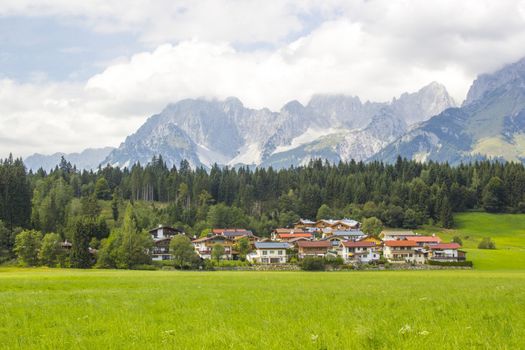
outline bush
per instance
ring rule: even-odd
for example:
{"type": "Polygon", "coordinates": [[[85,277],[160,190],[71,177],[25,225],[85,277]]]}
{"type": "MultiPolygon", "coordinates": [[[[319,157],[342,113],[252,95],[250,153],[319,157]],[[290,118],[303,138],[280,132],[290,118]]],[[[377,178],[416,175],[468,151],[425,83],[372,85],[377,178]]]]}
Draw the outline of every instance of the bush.
{"type": "Polygon", "coordinates": [[[452,242],[457,243],[460,245],[463,245],[463,243],[462,239],[458,236],[454,236],[452,240],[452,242]]]}
{"type": "Polygon", "coordinates": [[[131,266],[130,270],[146,270],[151,271],[158,270],[158,267],[154,265],[144,264],[139,264],[131,266]]]}
{"type": "Polygon", "coordinates": [[[484,237],[478,245],[478,249],[496,249],[496,245],[495,244],[491,239],[490,237],[486,237],[485,239],[484,237]]]}
{"type": "Polygon", "coordinates": [[[311,257],[307,257],[302,260],[300,264],[301,269],[307,271],[323,271],[325,268],[325,262],[323,258],[311,257]]]}
{"type": "Polygon", "coordinates": [[[428,260],[428,265],[445,266],[460,266],[473,267],[473,262],[471,261],[454,261],[452,262],[442,261],[428,260]]]}

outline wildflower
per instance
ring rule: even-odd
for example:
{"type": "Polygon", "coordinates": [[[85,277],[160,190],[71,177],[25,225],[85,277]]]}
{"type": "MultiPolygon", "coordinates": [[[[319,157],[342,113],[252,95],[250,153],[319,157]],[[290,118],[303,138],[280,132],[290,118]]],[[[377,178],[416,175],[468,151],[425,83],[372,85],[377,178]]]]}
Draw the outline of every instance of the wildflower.
{"type": "Polygon", "coordinates": [[[312,342],[316,342],[319,336],[316,334],[312,334],[311,337],[312,342]]]}
{"type": "Polygon", "coordinates": [[[398,332],[400,333],[398,334],[405,334],[411,332],[412,330],[411,326],[407,324],[404,325],[404,326],[400,328],[398,332]]]}
{"type": "Polygon", "coordinates": [[[424,330],[422,331],[421,332],[420,330],[419,335],[423,336],[427,336],[429,333],[428,331],[424,330]]]}

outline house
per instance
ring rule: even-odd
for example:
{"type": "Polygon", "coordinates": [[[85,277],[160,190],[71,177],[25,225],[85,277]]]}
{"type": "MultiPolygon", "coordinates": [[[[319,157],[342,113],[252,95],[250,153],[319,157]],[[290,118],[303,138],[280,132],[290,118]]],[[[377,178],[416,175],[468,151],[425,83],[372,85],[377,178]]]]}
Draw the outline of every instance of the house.
{"type": "Polygon", "coordinates": [[[310,233],[304,229],[286,228],[277,228],[272,231],[271,236],[272,240],[276,240],[277,239],[279,235],[286,234],[284,235],[295,234],[303,234],[310,233]]]}
{"type": "Polygon", "coordinates": [[[340,254],[343,258],[345,262],[350,262],[367,263],[379,260],[380,256],[379,248],[375,242],[361,241],[353,242],[355,241],[346,241],[341,243],[340,248],[340,254]]]}
{"type": "Polygon", "coordinates": [[[245,229],[233,228],[214,228],[211,233],[215,235],[224,235],[225,233],[230,236],[248,235],[252,235],[254,234],[250,231],[245,229]]]}
{"type": "Polygon", "coordinates": [[[381,232],[380,237],[383,241],[394,240],[403,240],[411,236],[417,236],[417,234],[412,231],[385,231],[381,232]]]}
{"type": "Polygon", "coordinates": [[[414,236],[407,236],[406,239],[412,241],[416,242],[418,246],[422,247],[435,245],[441,243],[441,239],[437,236],[427,236],[418,235],[414,236]]]}
{"type": "Polygon", "coordinates": [[[254,237],[252,231],[246,230],[242,230],[236,229],[234,230],[224,230],[221,235],[225,237],[234,239],[238,238],[247,237],[254,237]]]}
{"type": "Polygon", "coordinates": [[[338,230],[332,231],[330,236],[333,236],[342,238],[345,240],[349,240],[356,241],[366,237],[367,235],[363,232],[359,230],[355,230],[354,229],[350,230],[338,230]]]}
{"type": "Polygon", "coordinates": [[[283,233],[281,234],[277,234],[275,238],[276,241],[287,242],[288,242],[293,239],[299,238],[303,238],[311,240],[313,238],[313,234],[311,233],[283,233]]]}
{"type": "Polygon", "coordinates": [[[171,255],[169,252],[169,246],[172,238],[176,235],[180,234],[184,234],[184,232],[178,229],[168,226],[160,225],[154,229],[148,230],[152,238],[154,243],[152,251],[152,260],[156,261],[165,260],[171,260],[171,255]]]}
{"type": "Polygon", "coordinates": [[[462,261],[466,261],[466,252],[459,249],[462,247],[457,243],[441,243],[435,245],[429,246],[430,253],[430,260],[450,262],[462,261]]]}
{"type": "Polygon", "coordinates": [[[290,247],[289,243],[283,242],[256,242],[255,245],[255,251],[254,251],[247,255],[247,260],[251,262],[265,264],[282,264],[288,262],[288,256],[287,251],[290,247]]]}
{"type": "Polygon", "coordinates": [[[332,248],[339,249],[340,244],[343,242],[348,240],[349,239],[343,236],[332,235],[321,239],[323,241],[329,241],[331,244],[332,248]]]}
{"type": "Polygon", "coordinates": [[[315,227],[319,229],[331,228],[333,230],[351,230],[359,228],[359,222],[354,220],[348,219],[344,218],[346,219],[337,220],[333,220],[331,219],[327,220],[325,219],[319,220],[315,223],[315,227]]]}
{"type": "Polygon", "coordinates": [[[297,246],[298,242],[303,241],[309,241],[313,240],[311,238],[301,237],[298,237],[290,239],[287,242],[294,247],[297,248],[297,246]]]}
{"type": "Polygon", "coordinates": [[[224,254],[221,259],[229,260],[233,259],[236,254],[233,249],[234,244],[234,240],[230,238],[220,235],[213,235],[206,237],[200,238],[192,241],[195,250],[199,257],[203,259],[212,259],[212,250],[214,245],[219,244],[224,247],[224,254]]]}
{"type": "Polygon", "coordinates": [[[300,219],[298,222],[294,223],[294,229],[301,229],[310,228],[314,228],[316,224],[316,222],[310,220],[304,219],[300,219]]]}
{"type": "Polygon", "coordinates": [[[332,250],[332,245],[330,241],[298,241],[297,244],[298,250],[298,254],[299,258],[312,257],[325,257],[331,248],[332,250]]]}
{"type": "Polygon", "coordinates": [[[424,249],[418,246],[418,245],[415,241],[407,240],[389,240],[384,242],[383,252],[383,256],[390,262],[395,263],[405,263],[407,262],[421,264],[425,263],[425,262],[428,257],[428,252],[424,249]]]}
{"type": "Polygon", "coordinates": [[[159,226],[153,229],[149,230],[149,232],[151,236],[154,240],[156,239],[171,238],[176,235],[179,234],[183,234],[184,232],[178,229],[169,226],[159,225],[159,226]]]}
{"type": "Polygon", "coordinates": [[[383,242],[379,239],[375,237],[371,236],[366,236],[358,240],[360,241],[369,242],[373,242],[377,245],[375,246],[381,247],[383,242]]]}

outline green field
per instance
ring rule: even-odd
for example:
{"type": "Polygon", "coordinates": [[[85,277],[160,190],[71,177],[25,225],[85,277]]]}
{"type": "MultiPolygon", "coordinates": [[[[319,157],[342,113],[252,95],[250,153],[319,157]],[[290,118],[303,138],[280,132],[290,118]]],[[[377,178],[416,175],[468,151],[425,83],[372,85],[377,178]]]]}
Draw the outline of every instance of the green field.
{"type": "Polygon", "coordinates": [[[474,270],[416,271],[285,272],[204,272],[77,270],[0,268],[0,349],[286,349],[525,349],[525,216],[470,213],[456,216],[457,229],[444,231],[427,227],[423,232],[436,231],[446,240],[460,234],[475,266],[474,270]],[[493,251],[475,249],[483,236],[491,236],[499,248],[493,251]]]}
{"type": "Polygon", "coordinates": [[[445,230],[433,227],[426,227],[415,232],[427,234],[435,233],[441,237],[444,241],[450,241],[456,235],[462,239],[464,248],[468,252],[467,259],[473,261],[476,269],[485,270],[525,270],[525,215],[505,214],[471,213],[462,213],[454,216],[455,228],[450,230],[445,230]],[[491,237],[498,249],[494,250],[480,250],[476,247],[483,237],[491,237]]]}
{"type": "Polygon", "coordinates": [[[176,272],[164,271],[142,272],[133,271],[13,270],[0,271],[0,336],[2,349],[223,349],[429,349],[520,349],[525,343],[525,272],[456,271],[346,272],[318,273],[294,272],[176,272]]]}

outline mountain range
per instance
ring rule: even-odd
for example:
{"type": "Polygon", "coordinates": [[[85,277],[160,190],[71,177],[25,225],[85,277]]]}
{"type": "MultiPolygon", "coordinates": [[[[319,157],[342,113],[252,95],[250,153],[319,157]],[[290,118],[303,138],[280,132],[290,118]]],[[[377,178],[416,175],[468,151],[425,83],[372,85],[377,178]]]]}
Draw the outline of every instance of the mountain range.
{"type": "MultiPolygon", "coordinates": [[[[184,158],[193,166],[209,167],[214,164],[234,166],[243,165],[279,168],[304,164],[313,158],[322,158],[334,162],[352,160],[380,160],[391,162],[400,156],[421,161],[431,160],[456,164],[473,160],[490,158],[525,161],[525,58],[490,74],[480,75],[473,83],[464,102],[459,107],[443,86],[434,82],[413,93],[405,93],[389,102],[363,102],[359,97],[342,95],[314,95],[306,105],[291,100],[276,112],[267,108],[257,109],[246,108],[238,98],[231,97],[224,100],[186,99],[169,105],[160,113],[152,116],[116,149],[105,148],[96,153],[99,158],[95,159],[93,149],[87,162],[81,155],[63,155],[80,168],[95,168],[101,163],[124,167],[139,162],[145,165],[153,156],[161,154],[169,166],[179,164],[184,158]]],[[[26,158],[26,164],[33,169],[44,163],[47,169],[55,160],[39,154],[26,158]]]]}

